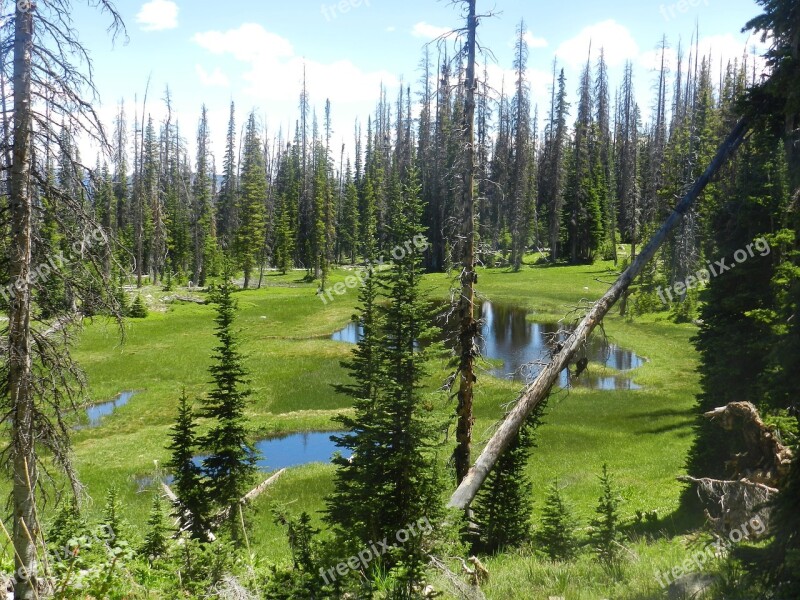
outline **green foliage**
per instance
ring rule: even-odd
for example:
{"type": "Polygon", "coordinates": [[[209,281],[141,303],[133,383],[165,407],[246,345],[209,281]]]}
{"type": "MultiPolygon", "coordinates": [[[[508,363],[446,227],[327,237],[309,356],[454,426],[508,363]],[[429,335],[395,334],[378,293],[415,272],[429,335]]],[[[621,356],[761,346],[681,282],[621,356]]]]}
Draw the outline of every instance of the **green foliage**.
{"type": "MultiPolygon", "coordinates": [[[[763,399],[762,374],[768,371],[770,352],[778,342],[773,336],[773,326],[763,318],[764,312],[776,309],[776,299],[772,282],[774,274],[774,257],[754,252],[754,256],[713,278],[701,294],[703,304],[700,310],[701,325],[695,341],[702,358],[700,368],[702,391],[698,398],[696,410],[698,417],[707,411],[734,401],[747,400],[760,405],[763,399]]],[[[785,211],[787,196],[783,151],[773,136],[764,131],[756,131],[748,144],[741,150],[737,168],[735,196],[717,209],[711,217],[717,255],[732,263],[734,253],[753,245],[758,238],[776,228],[775,215],[785,211]]],[[[687,461],[689,474],[698,477],[726,478],[725,463],[735,454],[744,450],[740,437],[729,435],[718,426],[707,419],[698,418],[695,440],[687,461]]]]}
{"type": "Polygon", "coordinates": [[[473,546],[473,551],[493,553],[520,546],[529,540],[533,507],[532,493],[533,487],[527,472],[527,464],[535,444],[535,430],[540,424],[544,404],[540,404],[523,425],[517,437],[501,455],[478,494],[474,503],[474,517],[477,528],[477,538],[473,546]]]}
{"type": "Polygon", "coordinates": [[[106,494],[106,502],[103,511],[103,524],[107,526],[109,537],[117,542],[121,542],[129,537],[129,525],[122,516],[122,505],[119,496],[119,490],[116,485],[112,485],[108,490],[106,494]]]}
{"type": "Polygon", "coordinates": [[[257,452],[250,442],[250,434],[245,416],[251,391],[248,385],[247,374],[242,364],[243,358],[238,348],[239,343],[233,328],[236,310],[236,302],[233,296],[234,285],[227,280],[214,289],[213,300],[216,304],[215,333],[218,343],[214,351],[210,371],[213,388],[204,401],[201,416],[211,420],[211,426],[208,432],[199,439],[198,446],[205,457],[203,461],[203,472],[207,479],[205,489],[209,501],[218,508],[229,508],[227,527],[235,541],[241,541],[241,527],[239,515],[239,500],[248,490],[256,474],[257,452]]]}
{"type": "Polygon", "coordinates": [[[593,549],[600,561],[607,566],[612,566],[618,561],[621,548],[622,535],[619,529],[619,497],[614,487],[605,462],[599,477],[602,489],[595,512],[597,516],[591,521],[590,542],[593,549]]]}
{"type": "Polygon", "coordinates": [[[267,191],[266,168],[262,145],[258,132],[255,114],[253,111],[248,118],[245,134],[242,161],[241,188],[237,198],[236,214],[239,220],[233,238],[234,253],[237,267],[243,271],[245,290],[249,285],[252,272],[261,262],[265,239],[265,207],[267,191]]]}
{"type": "MultiPolygon", "coordinates": [[[[372,540],[393,539],[397,532],[425,518],[434,525],[441,513],[441,480],[436,458],[439,434],[419,388],[425,374],[425,353],[417,346],[431,335],[429,308],[420,289],[422,270],[420,253],[409,251],[393,257],[390,270],[370,276],[360,294],[362,309],[359,319],[365,333],[350,362],[345,364],[355,382],[339,390],[353,397],[356,409],[353,417],[342,416],[338,419],[349,431],[335,439],[338,446],[355,453],[351,460],[336,459],[335,493],[329,497],[326,519],[333,526],[343,546],[367,547],[372,540]],[[378,290],[385,292],[386,305],[376,303],[378,290]]],[[[420,214],[419,189],[415,173],[409,173],[406,183],[393,186],[395,195],[390,220],[393,245],[400,245],[420,235],[419,222],[420,214]]],[[[395,553],[377,558],[373,567],[390,569],[402,563],[410,574],[406,589],[413,587],[421,566],[426,562],[424,550],[429,534],[410,537],[395,553]]]]}
{"type": "Polygon", "coordinates": [[[128,313],[129,317],[138,319],[142,319],[147,317],[149,312],[146,303],[140,294],[138,294],[132,303],[128,313]]]}
{"type": "Polygon", "coordinates": [[[79,507],[76,499],[73,497],[68,499],[62,500],[58,509],[56,515],[48,533],[47,539],[50,546],[60,552],[60,551],[73,545],[71,541],[85,534],[87,529],[87,524],[81,515],[79,507]]]}
{"type": "Polygon", "coordinates": [[[160,495],[157,491],[153,496],[151,511],[147,523],[147,532],[143,543],[139,551],[140,554],[148,558],[151,562],[162,557],[166,554],[168,546],[168,527],[165,519],[163,503],[160,495]]]}
{"type": "MultiPolygon", "coordinates": [[[[292,556],[292,565],[288,568],[271,567],[267,575],[262,591],[263,597],[278,600],[298,598],[329,598],[333,588],[320,574],[334,559],[325,560],[321,545],[316,538],[320,532],[311,526],[311,517],[304,511],[297,517],[293,517],[280,510],[275,510],[275,522],[285,527],[288,542],[292,556]]],[[[341,588],[342,581],[336,587],[341,588]]]]}
{"type": "Polygon", "coordinates": [[[174,515],[178,520],[180,530],[189,532],[193,538],[205,540],[210,526],[208,520],[210,508],[202,470],[196,463],[194,459],[197,449],[196,425],[194,413],[184,389],[179,400],[178,416],[170,431],[170,444],[166,447],[171,453],[171,458],[165,465],[173,475],[173,488],[178,498],[179,505],[176,509],[174,515]]]}
{"type": "Polygon", "coordinates": [[[542,512],[541,526],[536,535],[536,541],[551,560],[571,560],[577,555],[578,547],[577,529],[578,521],[563,496],[556,479],[551,485],[546,495],[542,512]]]}

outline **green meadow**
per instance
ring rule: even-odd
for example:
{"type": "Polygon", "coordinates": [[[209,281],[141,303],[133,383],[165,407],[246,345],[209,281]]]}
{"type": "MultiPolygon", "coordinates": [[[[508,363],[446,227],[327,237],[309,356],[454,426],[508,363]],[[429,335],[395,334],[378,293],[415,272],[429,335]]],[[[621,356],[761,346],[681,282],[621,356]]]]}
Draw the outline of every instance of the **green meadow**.
{"type": "MultiPolygon", "coordinates": [[[[673,324],[664,313],[631,319],[619,317],[616,310],[604,321],[604,333],[611,341],[648,359],[630,374],[642,390],[595,391],[577,387],[552,393],[529,467],[538,514],[547,486],[556,478],[586,528],[600,492],[597,476],[606,462],[620,493],[628,537],[626,560],[619,571],[611,574],[597,564],[587,549],[576,562],[552,564],[538,557],[533,546],[508,554],[483,559],[492,576],[484,588],[487,598],[659,598],[663,593],[653,571],[667,571],[688,556],[692,524],[678,510],[682,485],[677,483],[691,439],[692,407],[698,389],[697,358],[690,340],[697,327],[673,324]],[[655,511],[658,521],[637,522],[636,513],[655,511]]],[[[165,447],[182,389],[198,404],[209,387],[207,370],[213,344],[213,306],[162,300],[173,293],[151,287],[141,290],[151,309],[148,318],[127,320],[122,332],[115,323],[99,318],[85,322],[73,355],[87,373],[91,401],[107,401],[125,389],[139,392],[94,428],[81,429],[74,434],[74,456],[79,473],[93,501],[89,510],[99,514],[107,488],[117,485],[128,508],[127,519],[141,531],[155,489],[148,479],[164,474],[160,467],[168,457],[165,447]]],[[[348,409],[348,399],[334,392],[332,385],[346,380],[340,364],[353,347],[330,339],[331,334],[345,326],[354,312],[358,293],[354,288],[324,303],[315,295],[316,283],[303,283],[303,271],[282,275],[268,274],[261,289],[238,292],[238,328],[253,392],[248,416],[256,439],[279,433],[336,429],[333,416],[348,409]]],[[[600,297],[614,277],[612,263],[568,267],[526,266],[518,274],[505,269],[481,269],[478,286],[482,298],[527,308],[534,320],[553,321],[600,297]]],[[[283,530],[273,522],[271,509],[280,505],[296,513],[306,509],[317,519],[331,486],[333,467],[322,463],[291,468],[252,506],[249,540],[261,563],[288,561],[289,551],[283,530]]],[[[520,384],[483,374],[479,376],[476,398],[475,454],[491,435],[493,427],[520,389],[520,384]]],[[[430,359],[429,396],[444,421],[451,418],[455,403],[438,389],[449,373],[447,357],[440,353],[430,359]]],[[[426,286],[431,299],[446,302],[452,281],[444,274],[428,275],[426,286]]],[[[351,271],[335,270],[330,285],[345,280],[351,271]]],[[[449,457],[450,446],[442,448],[442,461],[449,457]]]]}

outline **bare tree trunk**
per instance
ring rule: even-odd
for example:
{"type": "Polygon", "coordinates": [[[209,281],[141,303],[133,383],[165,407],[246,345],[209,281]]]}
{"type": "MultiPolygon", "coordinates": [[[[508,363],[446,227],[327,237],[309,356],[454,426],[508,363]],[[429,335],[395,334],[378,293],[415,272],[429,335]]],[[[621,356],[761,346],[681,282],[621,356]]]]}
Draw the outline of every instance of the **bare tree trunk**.
{"type": "Polygon", "coordinates": [[[458,417],[456,434],[457,444],[454,455],[457,480],[460,484],[469,471],[472,434],[474,421],[473,410],[474,359],[476,354],[475,338],[477,331],[476,322],[474,314],[475,294],[474,286],[476,281],[475,264],[474,164],[475,160],[474,137],[476,33],[477,26],[476,7],[476,0],[468,0],[469,8],[467,27],[467,58],[464,129],[465,160],[465,177],[463,195],[463,209],[461,289],[458,313],[460,321],[459,343],[460,355],[460,378],[457,413],[458,417]]]}
{"type": "Polygon", "coordinates": [[[12,429],[13,483],[13,538],[17,575],[14,592],[15,600],[35,599],[37,575],[37,550],[35,541],[39,535],[35,507],[35,491],[37,480],[35,440],[34,405],[32,381],[31,312],[31,285],[30,281],[33,234],[32,228],[31,153],[32,108],[31,103],[31,69],[33,38],[33,10],[22,10],[23,3],[17,3],[14,30],[13,86],[14,100],[10,211],[12,245],[10,260],[10,276],[15,288],[9,314],[9,357],[8,390],[13,418],[12,429]]]}
{"type": "Polygon", "coordinates": [[[560,373],[614,304],[625,292],[631,283],[653,256],[682,218],[711,179],[740,145],[750,127],[750,117],[743,117],[735,127],[720,148],[712,162],[632,263],[601,299],[597,301],[575,330],[564,343],[562,349],[542,371],[533,382],[528,385],[518,398],[516,404],[500,425],[465,478],[450,498],[449,506],[464,509],[470,504],[498,459],[518,433],[526,418],[549,393],[560,373]]]}

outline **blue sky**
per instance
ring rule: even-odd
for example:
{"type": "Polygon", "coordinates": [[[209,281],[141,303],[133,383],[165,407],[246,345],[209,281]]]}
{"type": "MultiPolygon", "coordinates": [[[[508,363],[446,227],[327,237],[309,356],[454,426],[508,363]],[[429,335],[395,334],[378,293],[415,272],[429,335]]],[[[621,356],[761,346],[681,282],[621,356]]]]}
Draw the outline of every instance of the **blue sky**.
{"type": "MultiPolygon", "coordinates": [[[[164,117],[164,88],[170,85],[175,114],[187,139],[193,139],[202,102],[208,106],[217,161],[221,160],[229,103],[236,100],[238,124],[254,108],[272,136],[282,127],[284,134],[295,123],[302,73],[305,66],[312,103],[321,121],[326,97],[331,99],[335,140],[352,147],[353,119],[364,118],[374,107],[381,81],[386,84],[393,98],[400,80],[416,84],[423,45],[447,29],[462,25],[461,11],[447,0],[299,0],[291,1],[259,0],[120,0],[116,3],[127,25],[129,42],[113,44],[105,32],[108,19],[76,3],[75,24],[93,57],[96,83],[102,99],[101,114],[110,124],[117,102],[125,98],[128,114],[132,116],[136,96],[140,107],[148,77],[152,77],[147,109],[157,121],[164,117]]],[[[566,69],[569,93],[574,104],[580,67],[585,63],[590,39],[595,55],[601,46],[605,49],[614,88],[625,60],[634,61],[636,93],[645,116],[649,111],[657,44],[666,34],[673,53],[680,40],[686,46],[699,26],[701,45],[716,57],[737,58],[759,41],[739,32],[744,23],[760,11],[753,0],[625,0],[610,2],[584,0],[538,3],[527,0],[478,0],[479,12],[495,12],[495,17],[482,19],[478,38],[495,56],[488,66],[493,87],[499,88],[504,77],[510,83],[514,32],[521,18],[525,19],[530,44],[529,75],[534,103],[540,103],[542,117],[546,113],[553,57],[566,69]]]]}

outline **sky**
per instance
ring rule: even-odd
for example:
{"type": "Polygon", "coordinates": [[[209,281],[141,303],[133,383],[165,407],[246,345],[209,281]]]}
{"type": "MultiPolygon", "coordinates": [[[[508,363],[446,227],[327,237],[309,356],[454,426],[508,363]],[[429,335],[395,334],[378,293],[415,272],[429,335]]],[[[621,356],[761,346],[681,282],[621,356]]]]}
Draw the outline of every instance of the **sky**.
{"type": "MultiPolygon", "coordinates": [[[[165,117],[165,89],[169,85],[174,115],[192,148],[202,103],[208,107],[215,159],[220,166],[230,105],[235,100],[238,128],[253,109],[270,137],[291,132],[298,115],[298,101],[304,69],[312,106],[322,123],[326,98],[331,100],[334,147],[341,143],[352,150],[355,118],[364,123],[374,109],[381,84],[387,85],[390,99],[395,97],[401,81],[411,84],[414,93],[424,46],[449,30],[463,25],[462,8],[447,0],[232,0],[117,0],[116,5],[127,27],[127,39],[113,39],[107,34],[108,17],[75,1],[74,25],[93,60],[94,79],[100,95],[99,112],[110,126],[119,102],[124,100],[128,116],[141,111],[148,80],[150,84],[145,110],[158,122],[165,117]]],[[[568,93],[574,106],[580,71],[587,59],[591,43],[593,62],[602,46],[609,66],[612,89],[618,87],[625,61],[632,60],[637,98],[645,118],[649,115],[660,39],[667,36],[671,61],[680,42],[686,49],[698,29],[701,47],[718,59],[741,59],[744,52],[763,52],[760,40],[740,31],[747,21],[761,12],[754,0],[565,0],[545,3],[528,0],[478,0],[478,13],[493,13],[480,21],[479,36],[492,87],[511,86],[514,36],[520,20],[524,20],[529,50],[528,74],[533,99],[544,119],[549,102],[553,60],[565,69],[568,93]]]]}

